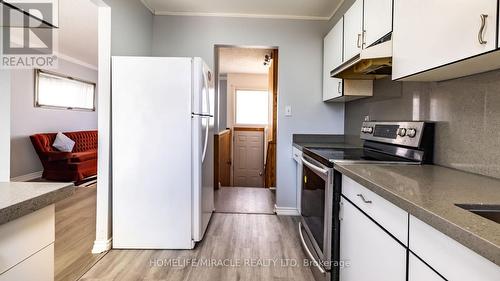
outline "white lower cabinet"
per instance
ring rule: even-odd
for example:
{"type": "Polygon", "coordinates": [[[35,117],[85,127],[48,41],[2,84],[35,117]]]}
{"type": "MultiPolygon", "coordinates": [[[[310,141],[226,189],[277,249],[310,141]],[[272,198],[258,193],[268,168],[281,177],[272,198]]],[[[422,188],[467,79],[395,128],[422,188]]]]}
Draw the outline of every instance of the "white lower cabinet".
{"type": "Polygon", "coordinates": [[[408,262],[408,281],[446,281],[428,266],[414,255],[414,254],[410,252],[408,262]]]}
{"type": "Polygon", "coordinates": [[[296,193],[297,201],[297,208],[299,215],[301,212],[301,201],[302,181],[303,172],[302,159],[301,161],[302,155],[302,151],[295,147],[293,147],[292,150],[292,158],[295,160],[296,164],[296,189],[297,195],[296,193]]]}
{"type": "Polygon", "coordinates": [[[346,266],[340,268],[340,281],[371,281],[375,280],[394,281],[406,281],[406,248],[404,247],[352,204],[348,201],[342,198],[341,203],[340,242],[340,260],[345,262],[346,266]]]}
{"type": "Polygon", "coordinates": [[[0,275],[0,281],[31,281],[35,280],[40,281],[54,281],[54,245],[53,243],[38,252],[28,258],[15,266],[4,273],[0,275]]]}
{"type": "Polygon", "coordinates": [[[472,280],[489,281],[496,281],[500,280],[500,267],[432,227],[410,215],[409,249],[428,264],[446,279],[452,281],[468,281],[472,280]]]}

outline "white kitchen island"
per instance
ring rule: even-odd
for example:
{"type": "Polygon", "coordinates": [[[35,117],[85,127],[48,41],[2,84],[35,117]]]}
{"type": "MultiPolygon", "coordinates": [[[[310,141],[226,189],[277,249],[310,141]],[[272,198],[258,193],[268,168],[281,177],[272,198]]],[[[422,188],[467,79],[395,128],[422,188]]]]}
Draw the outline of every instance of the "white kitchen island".
{"type": "Polygon", "coordinates": [[[26,281],[31,280],[54,281],[54,252],[55,230],[55,203],[72,195],[74,191],[74,185],[70,183],[40,183],[18,182],[0,182],[0,281],[26,281]]]}

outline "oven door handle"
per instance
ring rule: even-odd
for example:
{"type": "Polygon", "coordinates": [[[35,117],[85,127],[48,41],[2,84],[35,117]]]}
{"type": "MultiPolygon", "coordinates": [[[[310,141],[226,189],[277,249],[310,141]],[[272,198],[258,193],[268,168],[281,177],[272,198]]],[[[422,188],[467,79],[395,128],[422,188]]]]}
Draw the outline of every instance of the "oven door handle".
{"type": "Polygon", "coordinates": [[[304,164],[311,169],[316,172],[320,174],[325,176],[326,178],[328,175],[328,170],[326,169],[321,168],[315,165],[308,161],[303,157],[301,157],[302,163],[304,164]]]}
{"type": "Polygon", "coordinates": [[[313,265],[316,267],[317,267],[321,274],[325,274],[326,272],[320,265],[320,264],[315,258],[308,248],[303,235],[302,232],[302,225],[300,221],[299,224],[299,234],[303,247],[309,258],[313,261],[313,265]]]}

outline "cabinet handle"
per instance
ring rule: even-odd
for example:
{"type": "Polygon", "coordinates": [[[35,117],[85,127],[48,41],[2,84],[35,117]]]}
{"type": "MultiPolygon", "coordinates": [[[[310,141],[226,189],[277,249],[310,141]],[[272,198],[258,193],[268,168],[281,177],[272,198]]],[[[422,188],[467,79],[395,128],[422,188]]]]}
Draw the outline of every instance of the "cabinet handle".
{"type": "Polygon", "coordinates": [[[341,87],[342,83],[340,80],[338,83],[338,93],[341,93],[341,87]]]}
{"type": "Polygon", "coordinates": [[[357,196],[361,198],[364,203],[370,204],[373,202],[370,200],[366,200],[362,194],[357,194],[357,196]]]}
{"type": "Polygon", "coordinates": [[[366,30],[363,30],[362,41],[362,45],[365,46],[366,46],[366,30]]]}
{"type": "Polygon", "coordinates": [[[363,34],[358,34],[357,39],[357,47],[360,48],[361,48],[361,43],[360,43],[362,35],[363,34]]]}
{"type": "Polygon", "coordinates": [[[486,14],[482,14],[480,15],[481,21],[481,26],[478,33],[478,39],[479,43],[483,45],[487,43],[488,42],[484,40],[484,32],[486,24],[486,18],[489,16],[486,14]]]}

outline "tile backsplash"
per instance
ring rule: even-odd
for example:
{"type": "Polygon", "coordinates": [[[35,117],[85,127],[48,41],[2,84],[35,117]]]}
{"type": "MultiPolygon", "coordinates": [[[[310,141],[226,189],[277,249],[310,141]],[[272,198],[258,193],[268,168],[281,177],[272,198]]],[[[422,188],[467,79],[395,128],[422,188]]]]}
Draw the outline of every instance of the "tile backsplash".
{"type": "Polygon", "coordinates": [[[364,116],[368,115],[373,120],[423,120],[436,122],[436,137],[434,162],[439,165],[493,177],[500,178],[500,70],[442,82],[395,82],[388,79],[374,81],[374,97],[354,101],[346,104],[346,116],[345,133],[348,142],[359,142],[359,132],[364,116]]]}

